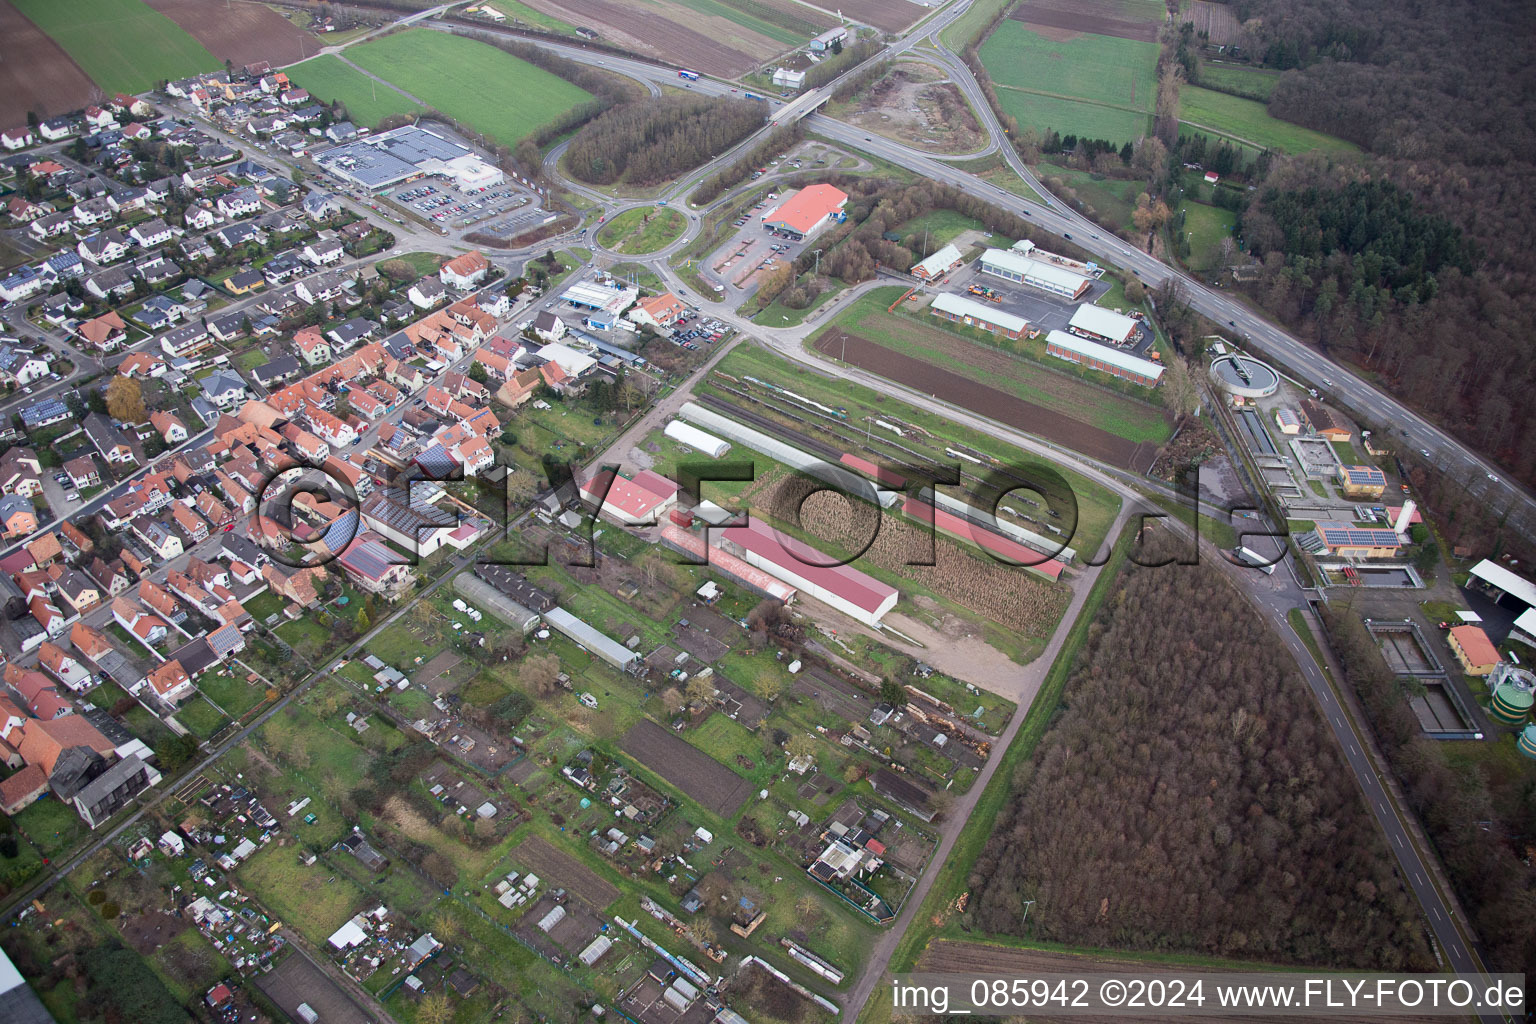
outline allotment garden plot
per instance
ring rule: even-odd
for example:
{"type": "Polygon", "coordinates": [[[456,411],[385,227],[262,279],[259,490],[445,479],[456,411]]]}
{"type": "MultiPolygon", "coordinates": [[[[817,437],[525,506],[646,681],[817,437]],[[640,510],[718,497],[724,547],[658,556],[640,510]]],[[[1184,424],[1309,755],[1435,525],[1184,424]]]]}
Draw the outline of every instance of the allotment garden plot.
{"type": "Polygon", "coordinates": [[[711,811],[725,817],[732,817],[750,793],[753,784],[712,758],[646,718],[631,728],[621,743],[622,749],[641,764],[711,811]]]}

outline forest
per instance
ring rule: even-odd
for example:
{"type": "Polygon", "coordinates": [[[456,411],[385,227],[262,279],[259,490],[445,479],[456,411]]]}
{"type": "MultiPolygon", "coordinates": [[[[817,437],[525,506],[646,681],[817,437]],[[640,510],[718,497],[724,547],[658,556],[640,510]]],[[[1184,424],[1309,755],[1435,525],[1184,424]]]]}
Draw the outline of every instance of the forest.
{"type": "Polygon", "coordinates": [[[1536,283],[1527,253],[1536,210],[1536,127],[1529,115],[1532,71],[1526,44],[1536,26],[1536,8],[1519,0],[1458,0],[1406,9],[1390,0],[1243,0],[1233,5],[1244,22],[1243,49],[1283,69],[1268,106],[1270,114],[1356,142],[1370,155],[1339,165],[1317,156],[1275,161],[1243,223],[1250,250],[1265,266],[1252,291],[1263,304],[1308,339],[1381,375],[1386,385],[1420,409],[1431,410],[1473,445],[1498,458],[1526,481],[1536,480],[1536,405],[1528,400],[1536,380],[1532,343],[1536,319],[1536,283]],[[1456,224],[1470,241],[1470,266],[1454,259],[1433,274],[1433,288],[1383,295],[1380,285],[1358,270],[1349,246],[1301,254],[1288,248],[1287,207],[1304,202],[1310,190],[1334,192],[1385,179],[1407,192],[1423,215],[1456,224]]]}
{"type": "Polygon", "coordinates": [[[574,177],[592,184],[610,184],[621,181],[639,186],[674,179],[740,142],[763,124],[763,104],[746,99],[720,99],[704,96],[674,95],[617,106],[586,124],[573,139],[565,154],[567,168],[574,177]]]}
{"type": "Polygon", "coordinates": [[[1084,946],[1222,956],[1249,960],[1381,970],[1433,970],[1418,913],[1326,725],[1285,648],[1214,566],[1130,568],[1106,599],[1064,691],[1062,709],[1034,753],[1013,775],[1011,796],[971,874],[967,925],[984,931],[1084,946]]]}
{"type": "Polygon", "coordinates": [[[1407,700],[1406,691],[1389,669],[1373,639],[1357,615],[1329,608],[1323,620],[1347,678],[1367,710],[1373,729],[1438,853],[1484,947],[1491,969],[1498,971],[1527,971],[1536,960],[1536,916],[1529,912],[1536,899],[1536,877],[1524,861],[1536,836],[1536,808],[1528,778],[1492,778],[1482,770],[1459,771],[1449,755],[1454,745],[1424,738],[1407,700]],[[1487,822],[1490,828],[1477,828],[1476,822],[1487,822]]]}

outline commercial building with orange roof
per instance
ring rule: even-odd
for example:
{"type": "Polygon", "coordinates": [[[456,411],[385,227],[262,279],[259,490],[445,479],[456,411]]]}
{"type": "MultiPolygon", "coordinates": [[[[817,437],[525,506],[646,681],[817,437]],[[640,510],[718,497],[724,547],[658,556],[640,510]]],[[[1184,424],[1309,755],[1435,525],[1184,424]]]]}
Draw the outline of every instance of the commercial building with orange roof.
{"type": "Polygon", "coordinates": [[[843,208],[848,198],[846,193],[830,185],[817,184],[808,186],[790,194],[779,206],[763,215],[762,222],[767,229],[797,239],[805,239],[820,229],[830,220],[843,220],[843,208]]]}

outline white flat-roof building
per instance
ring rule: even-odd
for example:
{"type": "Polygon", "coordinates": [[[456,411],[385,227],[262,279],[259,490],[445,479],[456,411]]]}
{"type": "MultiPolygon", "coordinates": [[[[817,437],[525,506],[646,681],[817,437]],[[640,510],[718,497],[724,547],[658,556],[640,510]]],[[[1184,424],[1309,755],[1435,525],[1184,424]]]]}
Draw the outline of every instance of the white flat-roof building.
{"type": "Polygon", "coordinates": [[[582,281],[569,286],[561,295],[562,300],[580,308],[608,314],[612,317],[617,317],[637,301],[639,295],[638,288],[608,285],[596,282],[582,281]]]}
{"type": "Polygon", "coordinates": [[[984,252],[979,262],[982,272],[1007,280],[1018,282],[1073,299],[1080,297],[1088,288],[1091,282],[1088,278],[1059,265],[1031,258],[1012,251],[990,248],[984,252]]]}
{"type": "Polygon", "coordinates": [[[1062,331],[1053,331],[1047,335],[1047,351],[1050,355],[1104,372],[1149,387],[1155,386],[1164,372],[1162,365],[1062,331]]]}
{"type": "Polygon", "coordinates": [[[1067,330],[1093,340],[1118,345],[1125,345],[1136,336],[1138,323],[1134,318],[1091,304],[1078,306],[1069,323],[1067,330]]]}
{"type": "Polygon", "coordinates": [[[557,364],[566,375],[575,378],[581,377],[597,364],[597,360],[567,345],[557,342],[542,346],[536,353],[538,357],[557,364]]]}

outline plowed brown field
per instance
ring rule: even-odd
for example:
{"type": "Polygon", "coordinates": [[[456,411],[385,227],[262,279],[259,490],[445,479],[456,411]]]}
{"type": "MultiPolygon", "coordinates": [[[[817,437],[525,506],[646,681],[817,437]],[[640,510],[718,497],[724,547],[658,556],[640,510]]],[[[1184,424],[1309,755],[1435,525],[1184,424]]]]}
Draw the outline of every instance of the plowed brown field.
{"type": "Polygon", "coordinates": [[[588,27],[599,33],[606,42],[712,75],[734,78],[756,68],[762,60],[783,51],[786,47],[722,17],[702,15],[678,4],[663,2],[641,6],[606,0],[526,0],[531,7],[579,27],[588,27]]]}
{"type": "Polygon", "coordinates": [[[815,343],[817,350],[897,382],[1108,463],[1138,471],[1151,465],[1157,446],[1150,443],[1139,444],[1009,394],[978,383],[955,373],[837,328],[825,332],[815,343]]]}
{"type": "Polygon", "coordinates": [[[231,60],[236,67],[266,61],[277,67],[315,56],[323,44],[314,36],[299,29],[273,9],[254,2],[228,3],[224,0],[148,0],[149,5],[173,20],[220,60],[231,60]]]}
{"type": "Polygon", "coordinates": [[[1122,4],[1112,0],[1028,0],[1010,12],[1010,18],[1025,23],[1049,39],[1062,40],[1079,33],[1089,33],[1154,43],[1157,39],[1158,21],[1138,18],[1122,4]]]}
{"type": "Polygon", "coordinates": [[[0,3],[0,128],[17,128],[26,125],[29,110],[43,116],[59,114],[88,105],[100,92],[79,67],[61,48],[9,3],[0,3]]]}
{"type": "Polygon", "coordinates": [[[875,26],[887,32],[900,32],[929,10],[909,0],[841,0],[836,6],[844,16],[854,21],[875,26]]]}

